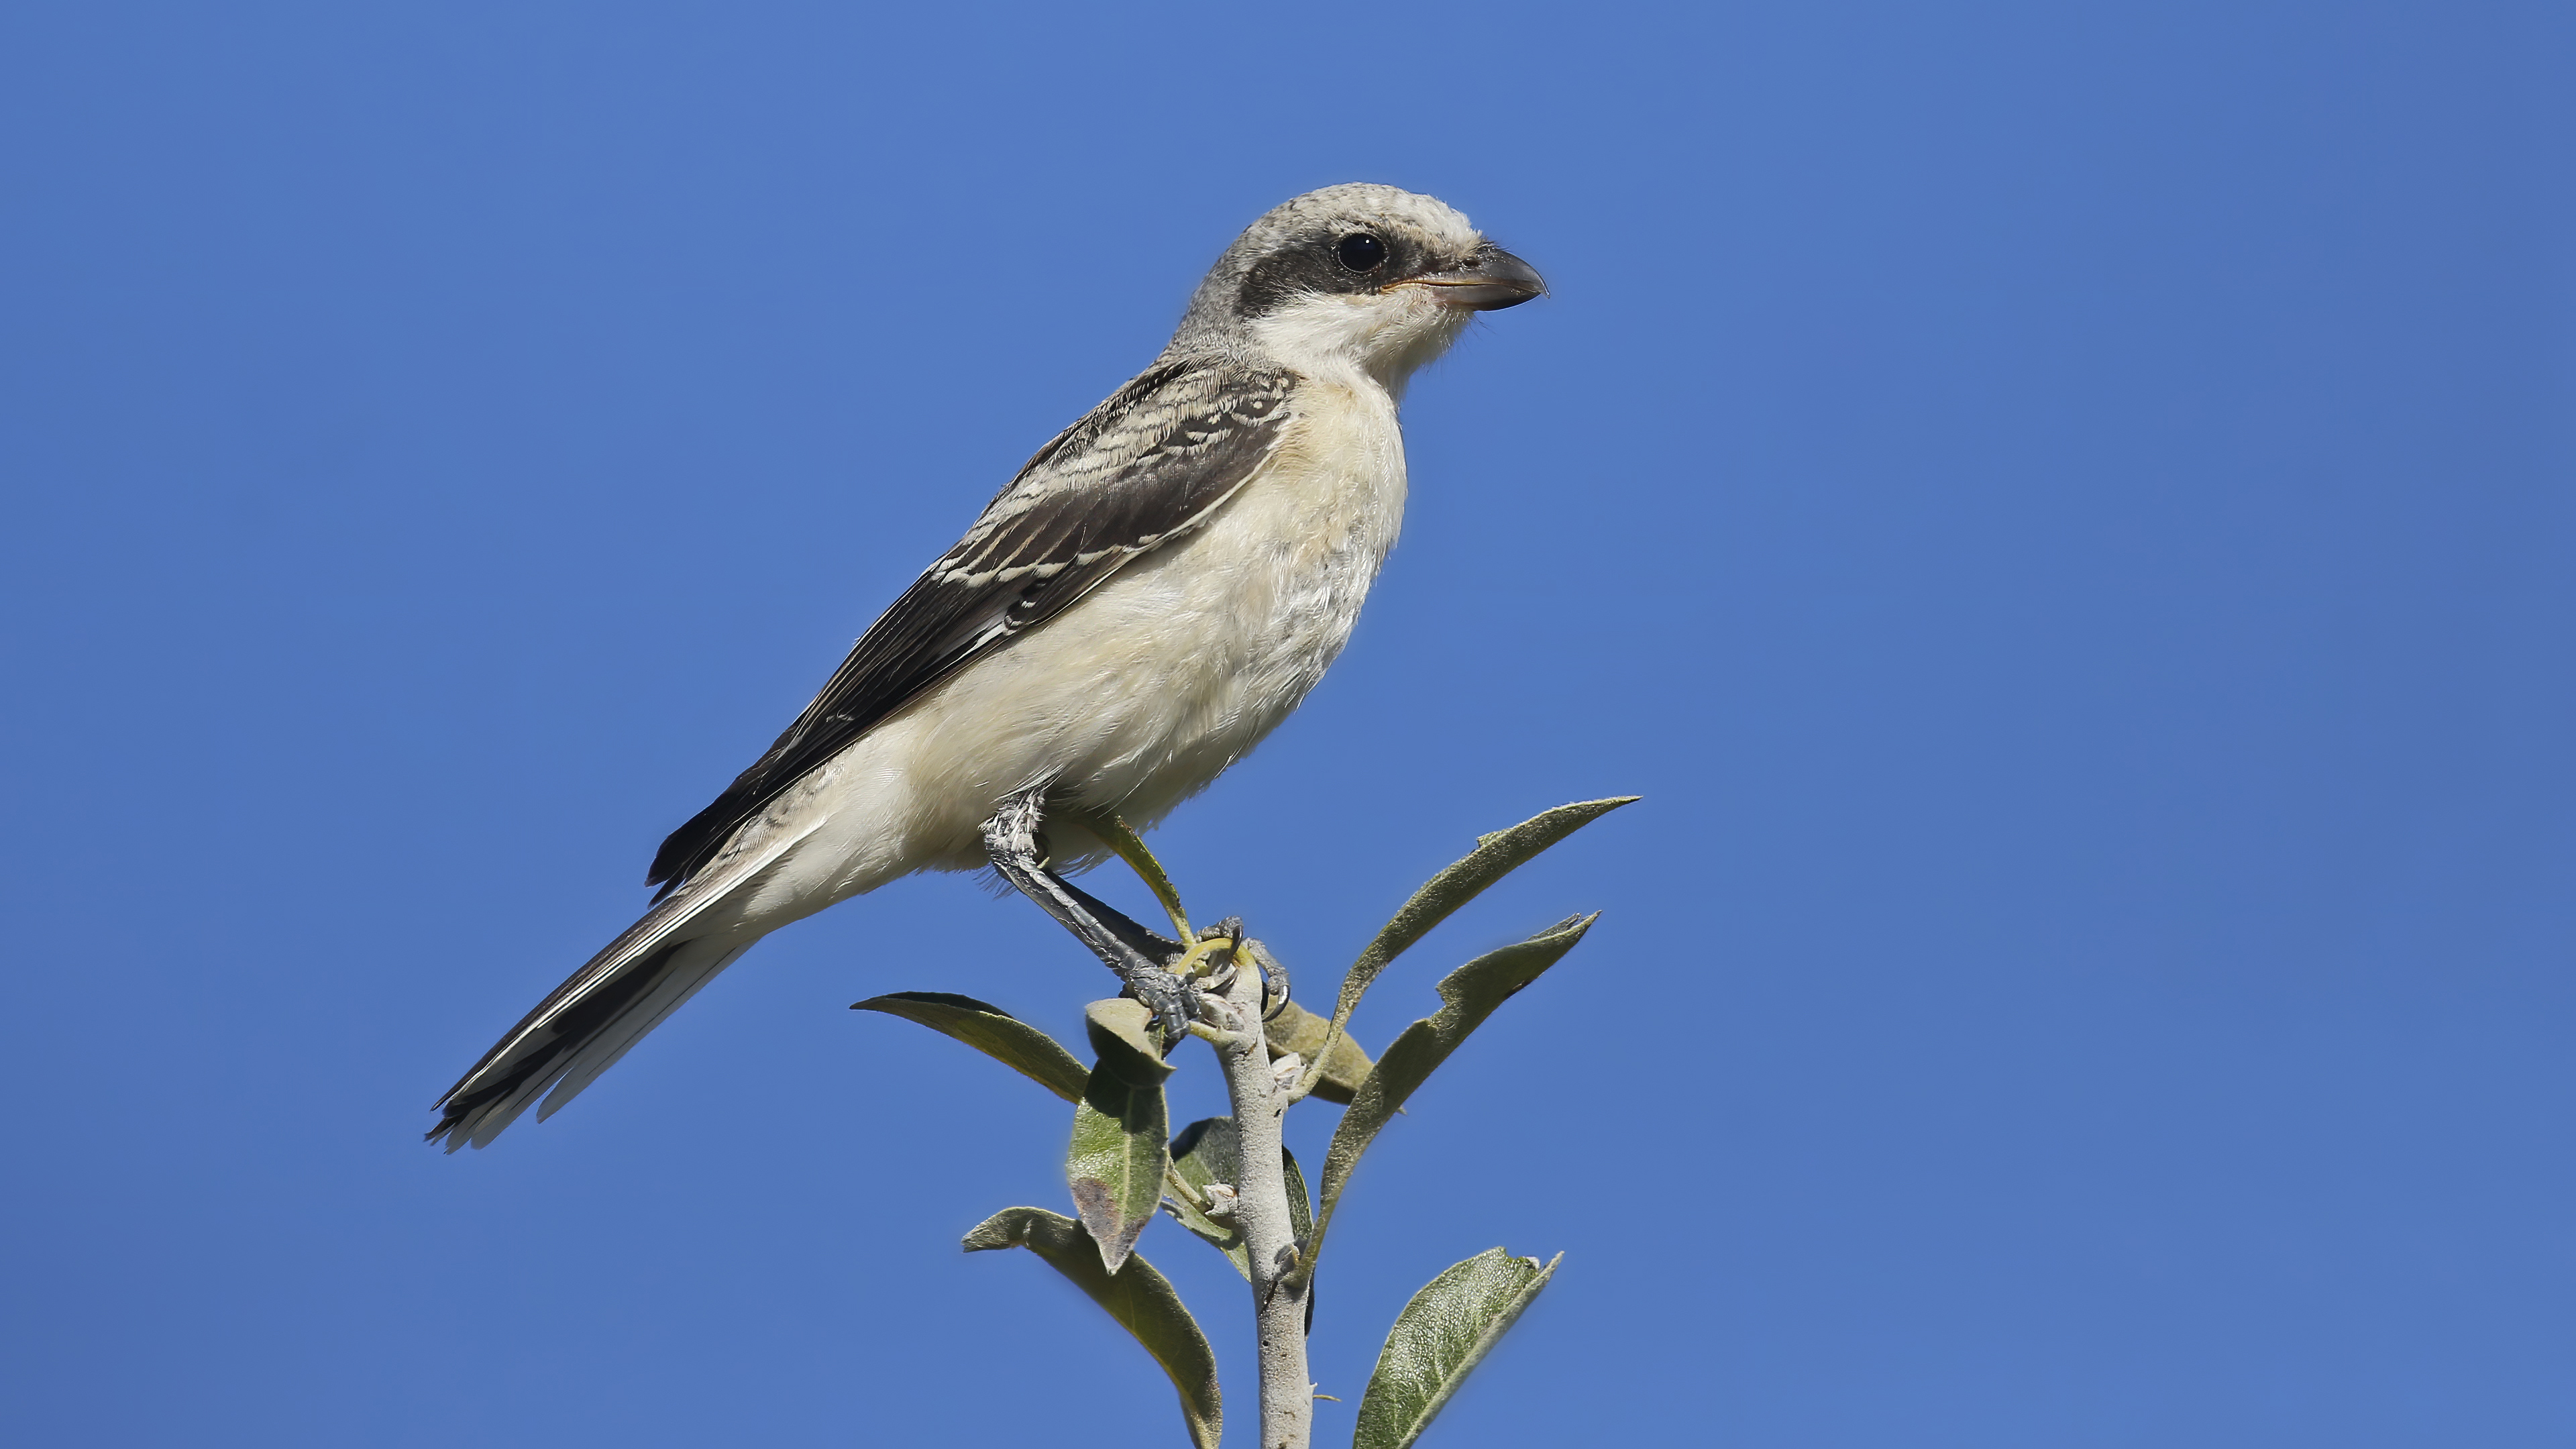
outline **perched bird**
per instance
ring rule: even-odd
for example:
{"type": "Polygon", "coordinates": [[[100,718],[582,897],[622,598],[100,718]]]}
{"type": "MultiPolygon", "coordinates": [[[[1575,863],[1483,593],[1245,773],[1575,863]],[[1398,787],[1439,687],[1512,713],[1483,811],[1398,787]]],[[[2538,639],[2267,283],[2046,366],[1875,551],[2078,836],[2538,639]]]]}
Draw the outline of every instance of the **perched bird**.
{"type": "Polygon", "coordinates": [[[1384,185],[1348,184],[1311,192],[1269,211],[1228,248],[1198,287],[1172,341],[1153,364],[1038,452],[963,535],[870,627],[810,705],[753,765],[661,845],[646,883],[662,887],[651,909],[512,1028],[440,1101],[430,1141],[483,1147],[541,1095],[549,1116],[765,934],[917,870],[995,868],[1084,939],[1168,1023],[1185,1008],[1174,982],[1054,867],[1102,858],[1107,847],[1080,823],[1085,810],[1151,824],[1244,755],[1299,704],[1343,646],[1401,522],[1407,476],[1396,408],[1409,374],[1445,351],[1475,312],[1513,306],[1543,292],[1540,276],[1438,200],[1384,185]]]}

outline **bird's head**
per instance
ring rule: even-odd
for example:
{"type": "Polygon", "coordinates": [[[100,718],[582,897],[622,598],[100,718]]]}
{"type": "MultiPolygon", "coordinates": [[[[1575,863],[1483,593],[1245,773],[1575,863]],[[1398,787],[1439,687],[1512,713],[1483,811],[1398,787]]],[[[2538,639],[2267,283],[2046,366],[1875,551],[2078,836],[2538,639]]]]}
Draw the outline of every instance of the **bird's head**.
{"type": "Polygon", "coordinates": [[[1355,371],[1398,393],[1407,375],[1445,350],[1476,312],[1513,306],[1544,293],[1544,282],[1528,264],[1486,240],[1461,213],[1434,198],[1383,185],[1347,184],[1311,192],[1279,206],[1254,223],[1222,256],[1199,288],[1173,344],[1174,352],[1220,350],[1287,366],[1313,376],[1355,371]]]}

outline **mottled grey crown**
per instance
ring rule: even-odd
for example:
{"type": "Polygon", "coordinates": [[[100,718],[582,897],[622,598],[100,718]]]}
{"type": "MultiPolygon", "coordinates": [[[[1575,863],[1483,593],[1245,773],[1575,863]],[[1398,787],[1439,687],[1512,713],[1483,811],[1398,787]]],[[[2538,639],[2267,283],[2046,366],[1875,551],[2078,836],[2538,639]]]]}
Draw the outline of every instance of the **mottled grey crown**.
{"type": "Polygon", "coordinates": [[[1465,216],[1437,199],[1381,184],[1351,183],[1316,190],[1279,205],[1251,225],[1217,261],[1199,287],[1166,354],[1227,351],[1246,323],[1302,296],[1317,293],[1368,294],[1391,282],[1469,264],[1483,240],[1465,216]],[[1387,250],[1383,264],[1363,271],[1345,265],[1337,250],[1347,238],[1362,234],[1376,238],[1387,250]]]}

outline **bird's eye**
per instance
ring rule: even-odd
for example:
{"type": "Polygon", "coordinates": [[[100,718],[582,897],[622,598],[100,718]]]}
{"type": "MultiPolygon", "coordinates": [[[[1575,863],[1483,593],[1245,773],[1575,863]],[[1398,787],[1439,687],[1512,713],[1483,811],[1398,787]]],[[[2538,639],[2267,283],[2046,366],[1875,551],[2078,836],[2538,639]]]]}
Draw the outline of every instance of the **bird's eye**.
{"type": "Polygon", "coordinates": [[[1380,239],[1367,233],[1355,233],[1341,239],[1337,246],[1337,255],[1342,264],[1353,272],[1366,273],[1380,266],[1386,258],[1386,247],[1380,239]]]}

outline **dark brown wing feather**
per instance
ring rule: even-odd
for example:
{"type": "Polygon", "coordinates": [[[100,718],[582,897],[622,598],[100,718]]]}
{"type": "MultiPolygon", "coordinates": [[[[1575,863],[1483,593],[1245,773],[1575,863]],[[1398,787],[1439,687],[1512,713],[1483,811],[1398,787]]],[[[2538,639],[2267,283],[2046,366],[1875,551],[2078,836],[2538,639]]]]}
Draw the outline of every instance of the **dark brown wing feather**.
{"type": "Polygon", "coordinates": [[[737,829],[803,775],[832,758],[889,714],[968,661],[1051,618],[1131,560],[1201,522],[1248,478],[1276,445],[1294,376],[1201,362],[1163,364],[1141,375],[1037,453],[953,548],[919,577],[863,636],[816,698],[758,761],[660,846],[647,881],[667,894],[713,858],[737,829]]]}

